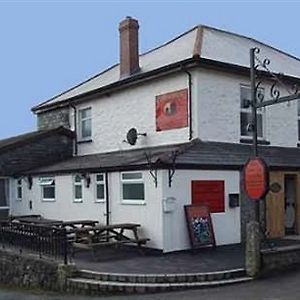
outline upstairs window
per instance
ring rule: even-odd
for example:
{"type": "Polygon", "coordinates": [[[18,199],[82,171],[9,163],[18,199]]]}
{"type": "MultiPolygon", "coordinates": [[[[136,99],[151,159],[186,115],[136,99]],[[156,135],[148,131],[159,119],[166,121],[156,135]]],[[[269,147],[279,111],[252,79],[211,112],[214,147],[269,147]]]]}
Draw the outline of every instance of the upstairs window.
{"type": "Polygon", "coordinates": [[[95,175],[96,179],[96,202],[103,202],[105,199],[105,181],[104,174],[97,174],[95,175]]]}
{"type": "MultiPolygon", "coordinates": [[[[251,104],[251,90],[249,86],[241,86],[240,89],[240,106],[241,110],[240,115],[240,125],[241,137],[246,138],[252,138],[252,132],[251,127],[252,121],[251,104]]],[[[264,137],[264,130],[263,126],[264,120],[264,116],[263,109],[258,109],[257,112],[257,133],[258,139],[263,139],[264,137]]],[[[258,91],[257,97],[257,101],[259,101],[263,98],[264,94],[264,89],[260,88],[258,91]]]]}
{"type": "Polygon", "coordinates": [[[74,202],[82,202],[83,198],[83,179],[81,175],[75,175],[74,178],[74,202]]]}
{"type": "Polygon", "coordinates": [[[141,172],[123,172],[125,173],[121,173],[122,195],[122,201],[125,203],[134,203],[132,204],[139,203],[144,203],[145,197],[144,186],[143,173],[141,172]]]}
{"type": "Polygon", "coordinates": [[[54,177],[42,177],[39,179],[39,183],[41,187],[42,195],[42,200],[45,201],[55,201],[55,181],[54,177]]]}
{"type": "Polygon", "coordinates": [[[87,108],[81,109],[79,111],[79,135],[80,139],[84,140],[89,139],[92,137],[92,124],[91,107],[87,108]]]}
{"type": "Polygon", "coordinates": [[[23,196],[22,180],[21,178],[19,179],[17,179],[16,182],[16,199],[18,200],[22,200],[23,196]]]}

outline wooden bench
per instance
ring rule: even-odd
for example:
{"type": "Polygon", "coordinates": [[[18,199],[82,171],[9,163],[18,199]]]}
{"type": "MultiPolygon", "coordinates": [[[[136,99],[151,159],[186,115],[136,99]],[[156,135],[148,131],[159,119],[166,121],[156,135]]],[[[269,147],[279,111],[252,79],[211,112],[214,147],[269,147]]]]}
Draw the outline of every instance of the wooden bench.
{"type": "Polygon", "coordinates": [[[89,228],[80,228],[74,229],[75,239],[73,243],[73,247],[77,249],[93,250],[95,255],[96,250],[102,247],[109,246],[115,246],[127,244],[135,244],[139,247],[146,244],[150,239],[146,238],[139,238],[137,228],[140,227],[140,224],[130,223],[124,223],[122,224],[103,225],[99,225],[89,228]],[[132,237],[125,235],[125,231],[132,232],[132,237]]]}

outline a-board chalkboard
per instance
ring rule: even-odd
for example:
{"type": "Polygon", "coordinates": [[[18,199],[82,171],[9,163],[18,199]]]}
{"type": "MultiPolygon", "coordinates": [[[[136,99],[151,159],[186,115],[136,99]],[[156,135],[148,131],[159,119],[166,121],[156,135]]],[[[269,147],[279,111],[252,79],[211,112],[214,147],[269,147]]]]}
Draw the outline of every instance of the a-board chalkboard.
{"type": "Polygon", "coordinates": [[[198,248],[206,246],[215,246],[215,240],[212,223],[211,218],[208,207],[204,205],[185,205],[185,212],[190,239],[192,248],[198,248]]]}

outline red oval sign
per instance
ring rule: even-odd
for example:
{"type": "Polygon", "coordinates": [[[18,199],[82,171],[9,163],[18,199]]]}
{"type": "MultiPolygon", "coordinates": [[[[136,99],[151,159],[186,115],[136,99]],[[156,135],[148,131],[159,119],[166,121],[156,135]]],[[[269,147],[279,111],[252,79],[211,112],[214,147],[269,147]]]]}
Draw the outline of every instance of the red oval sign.
{"type": "Polygon", "coordinates": [[[244,188],[247,195],[251,200],[258,200],[265,196],[268,190],[268,174],[267,167],[265,163],[262,159],[258,158],[253,158],[255,159],[250,159],[246,164],[244,168],[244,188]]]}

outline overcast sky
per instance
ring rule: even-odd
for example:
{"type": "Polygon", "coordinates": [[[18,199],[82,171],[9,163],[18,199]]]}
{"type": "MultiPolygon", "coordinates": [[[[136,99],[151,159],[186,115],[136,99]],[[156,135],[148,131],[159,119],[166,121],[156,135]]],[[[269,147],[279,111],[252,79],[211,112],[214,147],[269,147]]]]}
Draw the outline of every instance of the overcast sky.
{"type": "Polygon", "coordinates": [[[30,112],[31,107],[77,84],[118,61],[119,49],[118,23],[126,16],[132,16],[138,19],[140,24],[140,51],[143,52],[160,44],[176,36],[198,24],[206,24],[255,38],[296,56],[300,57],[299,17],[300,1],[161,1],[41,1],[8,1],[0,0],[0,81],[1,87],[0,138],[7,137],[34,130],[36,125],[35,116],[30,112]]]}

